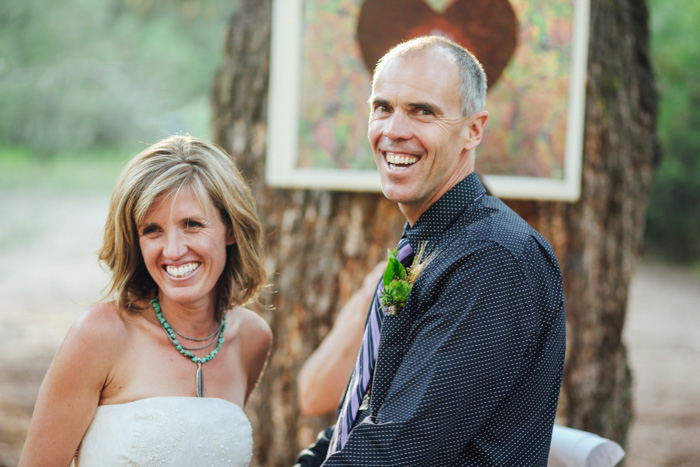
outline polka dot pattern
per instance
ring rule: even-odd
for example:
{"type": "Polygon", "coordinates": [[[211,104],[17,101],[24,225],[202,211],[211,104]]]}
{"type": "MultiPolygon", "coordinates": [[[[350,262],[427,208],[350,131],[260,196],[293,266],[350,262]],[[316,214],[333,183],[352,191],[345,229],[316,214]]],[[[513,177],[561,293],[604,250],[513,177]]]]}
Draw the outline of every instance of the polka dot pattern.
{"type": "Polygon", "coordinates": [[[329,430],[299,458],[299,465],[408,466],[438,465],[473,466],[501,465],[546,466],[563,369],[565,345],[565,316],[561,278],[558,262],[551,248],[539,234],[497,198],[488,196],[474,173],[445,194],[411,227],[407,224],[404,232],[415,252],[423,242],[438,255],[417,280],[404,309],[397,315],[384,318],[373,379],[370,409],[359,415],[343,449],[325,460],[329,430]]]}

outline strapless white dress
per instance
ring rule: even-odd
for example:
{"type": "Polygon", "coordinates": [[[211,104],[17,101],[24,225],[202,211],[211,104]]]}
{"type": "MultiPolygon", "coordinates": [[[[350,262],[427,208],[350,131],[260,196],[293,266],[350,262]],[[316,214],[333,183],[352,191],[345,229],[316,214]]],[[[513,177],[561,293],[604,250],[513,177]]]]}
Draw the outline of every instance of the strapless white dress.
{"type": "Polygon", "coordinates": [[[75,467],[148,466],[188,467],[197,466],[231,466],[240,467],[249,466],[252,455],[252,429],[248,419],[241,407],[229,401],[213,398],[175,397],[155,397],[122,404],[98,406],[93,420],[84,437],[74,462],[75,467]]]}

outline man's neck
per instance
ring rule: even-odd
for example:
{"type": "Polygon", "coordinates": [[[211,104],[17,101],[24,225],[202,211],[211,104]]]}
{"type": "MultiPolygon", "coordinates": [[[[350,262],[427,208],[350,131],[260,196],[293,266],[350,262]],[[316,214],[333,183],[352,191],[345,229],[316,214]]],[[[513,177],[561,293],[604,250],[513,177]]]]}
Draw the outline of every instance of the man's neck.
{"type": "Polygon", "coordinates": [[[411,204],[406,204],[398,203],[399,208],[411,227],[419,220],[422,215],[446,193],[472,173],[474,172],[473,164],[465,173],[457,172],[455,177],[443,186],[441,190],[436,193],[434,197],[421,203],[411,204]]]}

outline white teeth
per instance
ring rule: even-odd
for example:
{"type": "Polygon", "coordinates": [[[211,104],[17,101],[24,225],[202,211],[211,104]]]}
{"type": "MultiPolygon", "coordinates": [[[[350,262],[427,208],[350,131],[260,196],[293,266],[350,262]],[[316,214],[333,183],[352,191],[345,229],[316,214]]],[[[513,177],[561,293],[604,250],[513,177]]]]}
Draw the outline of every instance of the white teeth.
{"type": "Polygon", "coordinates": [[[174,277],[183,277],[190,274],[199,267],[201,263],[189,263],[184,265],[176,267],[176,266],[167,265],[165,268],[168,274],[174,277]]]}
{"type": "Polygon", "coordinates": [[[395,165],[411,165],[418,161],[419,157],[408,155],[399,155],[390,152],[386,152],[386,159],[389,164],[394,168],[406,168],[404,167],[398,167],[395,165]]]}

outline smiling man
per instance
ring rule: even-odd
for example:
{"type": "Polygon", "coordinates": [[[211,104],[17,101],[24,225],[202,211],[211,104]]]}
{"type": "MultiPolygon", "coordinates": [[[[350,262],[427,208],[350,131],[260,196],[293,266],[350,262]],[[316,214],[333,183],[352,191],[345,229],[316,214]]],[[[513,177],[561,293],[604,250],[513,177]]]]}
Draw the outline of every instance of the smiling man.
{"type": "Polygon", "coordinates": [[[397,202],[407,220],[397,256],[409,268],[416,252],[424,248],[432,261],[422,265],[405,304],[398,314],[387,314],[376,297],[370,308],[358,361],[341,404],[337,424],[322,433],[314,446],[300,453],[299,465],[405,466],[442,465],[546,465],[562,375],[565,346],[565,317],[561,277],[556,256],[543,238],[498,199],[487,195],[474,170],[475,149],[480,144],[488,114],[484,109],[486,80],[482,67],[470,53],[451,41],[437,37],[423,37],[398,45],[381,59],[374,72],[368,133],[386,198],[397,202]]]}
{"type": "Polygon", "coordinates": [[[383,192],[388,199],[398,202],[402,211],[411,225],[432,205],[460,181],[474,171],[474,151],[481,139],[488,113],[483,110],[486,82],[478,63],[469,56],[471,62],[467,71],[476,76],[477,102],[463,107],[459,94],[460,80],[457,65],[458,58],[437,47],[426,48],[400,54],[398,49],[381,61],[376,71],[370,103],[369,138],[381,178],[383,192]]]}

